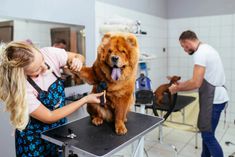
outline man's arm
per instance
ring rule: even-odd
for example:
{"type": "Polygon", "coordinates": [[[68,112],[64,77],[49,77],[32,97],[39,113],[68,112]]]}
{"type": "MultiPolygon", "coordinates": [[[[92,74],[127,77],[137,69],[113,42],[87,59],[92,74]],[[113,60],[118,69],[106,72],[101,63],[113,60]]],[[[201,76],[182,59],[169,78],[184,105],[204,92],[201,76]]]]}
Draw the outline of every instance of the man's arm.
{"type": "Polygon", "coordinates": [[[196,89],[200,87],[203,81],[205,72],[205,67],[198,65],[194,65],[193,75],[192,79],[189,80],[184,82],[179,82],[179,84],[177,85],[173,85],[170,87],[169,88],[170,92],[173,94],[179,91],[187,91],[196,89]]]}

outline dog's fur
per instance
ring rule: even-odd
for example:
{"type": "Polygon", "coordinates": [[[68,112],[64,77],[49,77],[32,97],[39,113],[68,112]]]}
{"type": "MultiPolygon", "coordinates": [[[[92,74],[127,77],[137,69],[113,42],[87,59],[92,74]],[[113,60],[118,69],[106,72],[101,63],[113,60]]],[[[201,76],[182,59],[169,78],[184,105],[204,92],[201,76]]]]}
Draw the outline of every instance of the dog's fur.
{"type": "Polygon", "coordinates": [[[106,102],[103,107],[99,104],[87,104],[87,110],[91,117],[93,124],[97,126],[102,124],[103,120],[110,121],[115,121],[115,130],[117,134],[122,135],[128,132],[124,123],[127,119],[126,116],[130,108],[130,105],[133,104],[134,100],[133,94],[134,90],[137,68],[139,53],[139,51],[136,37],[132,34],[128,33],[106,33],[103,38],[101,43],[98,48],[98,53],[97,58],[94,63],[92,67],[83,67],[77,75],[83,80],[89,84],[93,85],[92,93],[97,93],[97,87],[100,82],[104,82],[107,84],[106,97],[106,102]],[[118,71],[114,71],[115,68],[118,71]]]}
{"type": "Polygon", "coordinates": [[[163,105],[164,92],[165,93],[169,94],[168,95],[170,105],[171,103],[172,105],[172,97],[170,92],[168,88],[173,84],[177,84],[177,81],[181,79],[181,77],[179,76],[171,76],[173,77],[167,76],[167,79],[171,81],[169,83],[160,85],[155,91],[154,93],[156,98],[156,99],[158,105],[163,105]]]}

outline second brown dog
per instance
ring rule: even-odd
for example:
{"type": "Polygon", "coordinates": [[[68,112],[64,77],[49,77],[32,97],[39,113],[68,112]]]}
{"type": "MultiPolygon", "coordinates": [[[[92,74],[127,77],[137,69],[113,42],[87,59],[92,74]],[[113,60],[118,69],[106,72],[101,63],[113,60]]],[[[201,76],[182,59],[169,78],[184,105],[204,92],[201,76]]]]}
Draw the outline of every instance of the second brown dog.
{"type": "Polygon", "coordinates": [[[167,76],[167,79],[171,81],[169,83],[160,85],[155,91],[154,93],[156,98],[157,104],[159,105],[163,105],[164,92],[165,93],[167,93],[169,98],[169,103],[172,104],[172,99],[171,94],[168,88],[173,84],[177,84],[177,81],[181,79],[181,77],[179,76],[171,76],[173,77],[167,76]]]}

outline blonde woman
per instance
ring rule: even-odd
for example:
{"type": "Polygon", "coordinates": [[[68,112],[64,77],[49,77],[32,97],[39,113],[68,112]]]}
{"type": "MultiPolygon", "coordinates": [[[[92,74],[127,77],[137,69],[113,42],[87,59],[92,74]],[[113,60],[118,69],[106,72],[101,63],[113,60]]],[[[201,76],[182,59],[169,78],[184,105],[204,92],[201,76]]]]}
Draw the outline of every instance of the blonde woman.
{"type": "Polygon", "coordinates": [[[62,49],[50,47],[39,49],[25,42],[11,42],[5,46],[1,46],[0,59],[0,100],[2,100],[6,106],[6,110],[10,113],[10,119],[13,125],[16,129],[15,134],[16,156],[58,156],[56,151],[57,149],[56,145],[41,139],[40,134],[41,132],[66,123],[66,116],[67,116],[78,109],[83,105],[87,103],[100,103],[99,97],[104,93],[95,94],[91,94],[77,101],[65,106],[65,98],[63,82],[60,78],[60,68],[64,66],[69,62],[71,62],[71,69],[77,71],[81,69],[84,58],[80,55],[68,52],[62,49]]]}

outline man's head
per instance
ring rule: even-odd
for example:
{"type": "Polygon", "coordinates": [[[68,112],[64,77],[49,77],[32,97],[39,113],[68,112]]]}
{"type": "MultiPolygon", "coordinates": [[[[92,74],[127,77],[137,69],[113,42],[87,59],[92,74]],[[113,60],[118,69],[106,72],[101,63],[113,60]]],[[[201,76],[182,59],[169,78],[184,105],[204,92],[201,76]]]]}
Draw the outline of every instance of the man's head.
{"type": "Polygon", "coordinates": [[[66,49],[66,41],[63,39],[56,39],[53,45],[53,47],[62,48],[62,49],[66,49]]]}
{"type": "Polygon", "coordinates": [[[198,47],[200,42],[197,37],[197,35],[192,31],[188,30],[183,32],[182,33],[179,38],[179,39],[181,46],[184,50],[186,52],[190,55],[191,55],[196,51],[198,47]]]}

